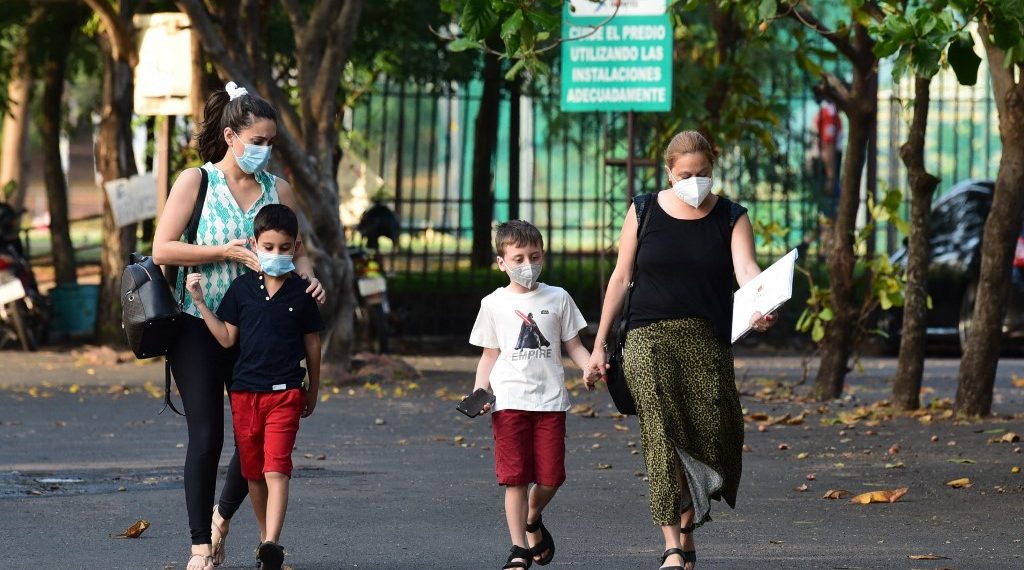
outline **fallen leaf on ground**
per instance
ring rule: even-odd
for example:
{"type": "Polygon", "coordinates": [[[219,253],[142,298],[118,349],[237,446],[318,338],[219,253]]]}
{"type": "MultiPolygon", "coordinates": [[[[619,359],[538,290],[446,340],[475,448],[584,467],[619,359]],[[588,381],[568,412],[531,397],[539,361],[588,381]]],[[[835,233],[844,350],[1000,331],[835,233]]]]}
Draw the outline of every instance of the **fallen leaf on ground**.
{"type": "Polygon", "coordinates": [[[141,519],[131,525],[121,533],[117,534],[111,534],[110,538],[139,538],[144,531],[149,528],[151,522],[141,519]]]}
{"type": "Polygon", "coordinates": [[[795,488],[794,490],[798,492],[805,492],[809,490],[809,489],[808,485],[804,484],[799,485],[801,486],[795,488]]]}
{"type": "Polygon", "coordinates": [[[938,555],[931,553],[927,554],[921,555],[910,555],[908,559],[915,560],[950,560],[950,558],[938,555]]]}
{"type": "Polygon", "coordinates": [[[858,495],[852,498],[850,502],[858,504],[881,503],[894,503],[904,496],[910,489],[906,487],[893,490],[886,490],[869,492],[858,495]]]}
{"type": "Polygon", "coordinates": [[[589,415],[594,413],[592,406],[588,404],[576,404],[570,408],[569,413],[575,415],[594,417],[589,415]]]}
{"type": "Polygon", "coordinates": [[[1011,473],[1014,474],[1018,474],[1021,472],[1021,468],[1017,466],[1015,466],[1011,468],[1011,473]]]}
{"type": "Polygon", "coordinates": [[[852,494],[850,491],[844,490],[830,490],[821,498],[832,500],[841,499],[852,494]]]}
{"type": "Polygon", "coordinates": [[[998,441],[1001,443],[1013,443],[1017,442],[1021,439],[1019,435],[1013,432],[1008,432],[1002,436],[998,441]]]}
{"type": "Polygon", "coordinates": [[[962,478],[947,482],[946,485],[956,489],[963,488],[969,488],[972,484],[969,478],[962,478]]]}
{"type": "Polygon", "coordinates": [[[630,427],[620,424],[615,424],[614,427],[615,430],[625,432],[630,431],[630,427]]]}
{"type": "Polygon", "coordinates": [[[1015,374],[1011,381],[1014,387],[1020,388],[1024,388],[1024,378],[1017,377],[1015,374]]]}
{"type": "Polygon", "coordinates": [[[897,443],[894,444],[889,447],[888,452],[891,456],[897,454],[901,450],[901,446],[897,443]]]}
{"type": "Polygon", "coordinates": [[[603,463],[598,463],[596,467],[596,468],[600,470],[604,470],[611,469],[613,465],[609,464],[603,463]]]}
{"type": "Polygon", "coordinates": [[[766,421],[770,419],[769,414],[757,412],[759,413],[753,413],[748,415],[747,418],[750,421],[766,421]]]}
{"type": "Polygon", "coordinates": [[[947,459],[947,463],[948,462],[959,464],[973,464],[977,463],[973,460],[965,458],[950,458],[952,459],[947,459]]]}
{"type": "Polygon", "coordinates": [[[803,460],[810,456],[808,452],[802,452],[797,455],[797,459],[803,460]]]}
{"type": "Polygon", "coordinates": [[[902,462],[895,462],[893,463],[889,463],[885,464],[885,468],[888,469],[896,469],[905,467],[905,464],[902,462]]]}

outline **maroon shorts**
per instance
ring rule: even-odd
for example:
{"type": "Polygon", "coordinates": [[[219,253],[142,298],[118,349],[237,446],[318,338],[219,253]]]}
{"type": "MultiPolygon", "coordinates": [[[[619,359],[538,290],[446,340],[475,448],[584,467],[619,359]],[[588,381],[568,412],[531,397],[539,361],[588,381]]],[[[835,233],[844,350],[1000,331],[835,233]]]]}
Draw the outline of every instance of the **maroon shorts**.
{"type": "Polygon", "coordinates": [[[246,480],[263,480],[265,472],[283,473],[290,478],[293,468],[291,457],[305,401],[304,390],[296,388],[278,392],[230,392],[232,414],[235,437],[241,463],[241,473],[246,480]]]}
{"type": "Polygon", "coordinates": [[[495,459],[497,479],[500,485],[516,486],[534,483],[555,487],[565,482],[565,454],[566,412],[543,412],[512,410],[502,410],[492,414],[492,426],[495,442],[495,459]]]}

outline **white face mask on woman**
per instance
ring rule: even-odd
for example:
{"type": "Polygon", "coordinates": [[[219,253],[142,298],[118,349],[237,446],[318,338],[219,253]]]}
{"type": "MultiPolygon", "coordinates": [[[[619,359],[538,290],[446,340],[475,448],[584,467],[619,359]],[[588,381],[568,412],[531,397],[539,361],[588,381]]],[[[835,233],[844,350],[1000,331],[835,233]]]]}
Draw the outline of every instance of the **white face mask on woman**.
{"type": "Polygon", "coordinates": [[[711,191],[713,180],[711,177],[690,176],[691,177],[676,181],[673,185],[672,189],[679,200],[697,209],[711,191]]]}

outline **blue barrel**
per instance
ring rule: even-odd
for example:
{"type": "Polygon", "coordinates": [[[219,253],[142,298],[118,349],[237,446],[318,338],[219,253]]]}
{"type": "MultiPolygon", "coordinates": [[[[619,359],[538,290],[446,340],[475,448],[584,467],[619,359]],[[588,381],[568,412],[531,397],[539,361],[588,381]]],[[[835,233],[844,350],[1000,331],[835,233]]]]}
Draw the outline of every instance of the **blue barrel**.
{"type": "Polygon", "coordinates": [[[95,328],[99,293],[99,285],[58,285],[49,291],[52,310],[51,331],[56,334],[70,336],[92,336],[95,328]]]}

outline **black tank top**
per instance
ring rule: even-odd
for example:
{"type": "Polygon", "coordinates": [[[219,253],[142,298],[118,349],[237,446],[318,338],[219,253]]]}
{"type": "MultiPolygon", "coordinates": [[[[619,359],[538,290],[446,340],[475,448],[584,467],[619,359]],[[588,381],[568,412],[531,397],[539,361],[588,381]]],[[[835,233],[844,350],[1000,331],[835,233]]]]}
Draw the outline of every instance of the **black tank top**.
{"type": "Polygon", "coordinates": [[[679,220],[667,214],[658,203],[656,194],[648,201],[646,227],[639,247],[633,296],[630,301],[629,329],[635,328],[663,320],[695,317],[710,320],[719,339],[728,344],[731,339],[732,297],[735,286],[735,275],[731,250],[731,235],[734,222],[747,209],[721,196],[707,216],[697,220],[679,220]]]}

